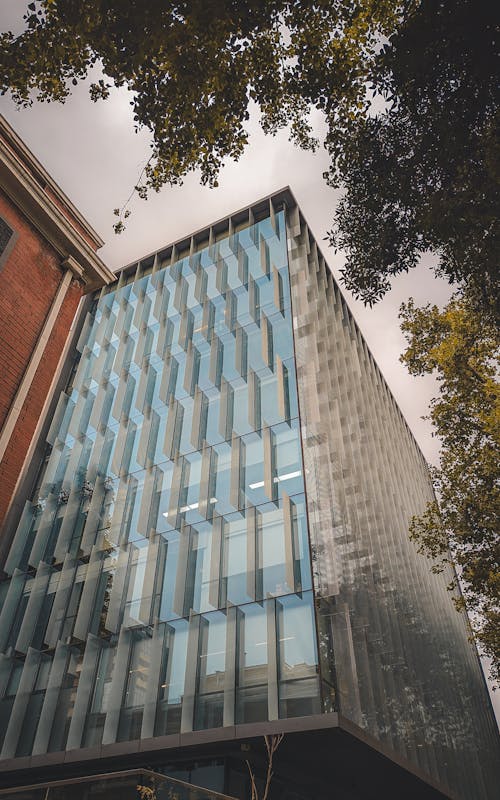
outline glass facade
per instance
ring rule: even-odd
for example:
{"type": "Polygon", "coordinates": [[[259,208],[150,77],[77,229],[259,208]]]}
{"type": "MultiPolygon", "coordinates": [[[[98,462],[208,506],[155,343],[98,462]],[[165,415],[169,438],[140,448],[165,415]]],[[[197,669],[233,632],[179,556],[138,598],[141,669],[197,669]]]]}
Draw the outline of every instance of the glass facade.
{"type": "Polygon", "coordinates": [[[38,497],[27,504],[5,567],[10,578],[2,584],[3,602],[0,620],[3,694],[0,707],[3,758],[51,752],[248,722],[320,712],[318,667],[296,386],[284,211],[184,257],[173,253],[169,264],[103,294],[88,317],[78,345],[79,355],[71,385],[61,398],[49,434],[50,453],[42,475],[38,497]]]}
{"type": "Polygon", "coordinates": [[[258,222],[249,208],[246,219],[155,255],[96,297],[79,339],[72,378],[51,421],[47,454],[35,495],[27,503],[12,542],[0,588],[0,752],[3,759],[103,746],[166,735],[338,711],[392,750],[469,800],[493,798],[497,741],[481,671],[464,616],[456,612],[446,588],[448,577],[435,575],[408,539],[408,521],[432,495],[427,467],[297,208],[271,202],[258,222]]]}

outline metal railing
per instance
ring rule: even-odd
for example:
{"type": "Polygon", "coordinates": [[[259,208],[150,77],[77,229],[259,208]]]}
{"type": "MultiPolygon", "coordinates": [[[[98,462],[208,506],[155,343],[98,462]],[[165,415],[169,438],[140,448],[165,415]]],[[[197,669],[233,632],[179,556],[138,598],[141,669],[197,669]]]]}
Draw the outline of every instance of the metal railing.
{"type": "Polygon", "coordinates": [[[0,789],[0,797],[4,800],[86,800],[90,798],[94,800],[236,800],[235,798],[212,790],[203,788],[150,770],[134,769],[125,771],[85,776],[57,781],[53,781],[6,789],[0,789]]]}

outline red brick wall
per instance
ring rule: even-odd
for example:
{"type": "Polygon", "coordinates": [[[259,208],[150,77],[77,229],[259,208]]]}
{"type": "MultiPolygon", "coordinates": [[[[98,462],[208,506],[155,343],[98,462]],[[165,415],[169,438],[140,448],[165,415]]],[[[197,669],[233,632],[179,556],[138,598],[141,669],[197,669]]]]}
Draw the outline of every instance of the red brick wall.
{"type": "MultiPolygon", "coordinates": [[[[0,214],[18,235],[13,249],[0,270],[0,429],[5,420],[45,321],[63,275],[59,267],[60,259],[52,248],[22,216],[5,195],[0,192],[0,214]]],[[[74,281],[69,288],[52,334],[37,371],[11,440],[0,465],[0,525],[6,512],[44,403],[81,295],[81,287],[74,281]]]]}

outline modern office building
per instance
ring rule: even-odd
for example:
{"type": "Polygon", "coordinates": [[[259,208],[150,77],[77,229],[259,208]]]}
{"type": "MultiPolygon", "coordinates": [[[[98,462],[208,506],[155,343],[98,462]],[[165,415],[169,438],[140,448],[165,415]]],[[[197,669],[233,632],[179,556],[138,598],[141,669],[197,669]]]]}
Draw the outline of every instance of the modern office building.
{"type": "Polygon", "coordinates": [[[10,542],[0,589],[0,777],[5,787],[145,767],[240,798],[250,798],[247,759],[260,782],[265,768],[262,735],[285,732],[274,762],[273,799],[393,798],[493,800],[498,784],[498,737],[486,688],[465,615],[457,613],[446,587],[450,576],[436,575],[408,538],[409,519],[433,496],[427,466],[288,188],[128,267],[86,304],[69,350],[67,386],[54,399],[39,434],[47,442],[35,483],[26,481],[18,490],[26,505],[4,535],[10,542]]]}

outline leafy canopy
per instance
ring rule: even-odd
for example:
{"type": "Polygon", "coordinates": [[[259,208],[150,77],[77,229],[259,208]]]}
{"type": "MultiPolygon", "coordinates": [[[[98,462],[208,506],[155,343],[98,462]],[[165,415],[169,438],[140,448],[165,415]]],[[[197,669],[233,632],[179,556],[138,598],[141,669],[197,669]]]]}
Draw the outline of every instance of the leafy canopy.
{"type": "Polygon", "coordinates": [[[177,184],[189,171],[200,168],[202,182],[214,185],[225,157],[238,158],[249,140],[245,127],[250,100],[259,104],[263,129],[270,134],[289,124],[291,137],[301,148],[316,146],[307,117],[312,106],[323,110],[332,127],[345,132],[351,120],[365,105],[365,80],[381,37],[393,31],[403,3],[398,0],[320,0],[314,3],[279,0],[189,0],[182,2],[159,0],[38,0],[29,4],[25,31],[17,37],[5,32],[0,39],[1,92],[11,92],[14,101],[22,106],[31,103],[33,90],[38,100],[65,101],[73,84],[85,78],[93,65],[100,64],[105,77],[90,85],[92,99],[106,98],[112,85],[128,87],[133,93],[131,101],[136,125],[148,127],[153,135],[153,154],[147,170],[147,185],[157,190],[165,183],[177,184]]]}
{"type": "MultiPolygon", "coordinates": [[[[500,385],[498,379],[500,364],[500,334],[498,328],[478,314],[467,297],[454,297],[443,310],[429,304],[422,308],[415,307],[412,299],[401,307],[402,327],[409,345],[401,358],[413,375],[436,374],[440,387],[439,394],[431,403],[430,417],[436,433],[442,440],[439,468],[433,470],[433,482],[440,503],[430,503],[422,516],[412,519],[411,535],[424,553],[437,560],[434,569],[440,571],[448,563],[456,568],[482,651],[492,658],[492,676],[500,680],[500,538],[498,527],[500,516],[500,385]]],[[[462,597],[455,601],[459,609],[464,606],[462,597]]],[[[450,588],[458,585],[455,577],[450,588]]]]}
{"type": "MultiPolygon", "coordinates": [[[[9,92],[18,105],[28,105],[33,99],[64,102],[72,87],[98,65],[104,75],[89,86],[93,100],[107,97],[112,86],[128,86],[136,125],[152,131],[152,153],[136,189],[142,197],[166,184],[178,184],[188,172],[199,168],[202,182],[215,186],[225,158],[238,159],[249,141],[246,126],[251,101],[260,108],[262,129],[270,134],[286,126],[294,143],[311,150],[318,146],[309,121],[311,108],[323,113],[327,131],[324,143],[332,159],[326,178],[331,185],[345,187],[345,194],[334,217],[330,240],[348,254],[342,278],[352,293],[372,305],[388,290],[392,276],[416,266],[421,253],[432,248],[439,256],[438,270],[453,283],[467,287],[470,298],[488,314],[499,315],[497,252],[499,241],[498,75],[500,68],[494,3],[489,0],[208,0],[36,0],[29,5],[23,34],[0,34],[0,92],[9,92]]],[[[121,210],[116,228],[123,229],[121,210]]]]}
{"type": "Polygon", "coordinates": [[[499,318],[498,252],[500,243],[499,202],[500,192],[499,97],[500,51],[498,47],[498,21],[496,5],[488,0],[422,0],[416,13],[408,14],[375,61],[374,91],[385,98],[388,105],[384,113],[358,115],[352,136],[345,139],[340,157],[333,161],[328,180],[336,186],[341,179],[346,189],[336,214],[330,241],[346,250],[345,285],[367,302],[377,301],[389,287],[391,276],[415,266],[422,252],[431,250],[439,255],[438,272],[452,283],[466,289],[470,302],[487,314],[499,318]]]}

